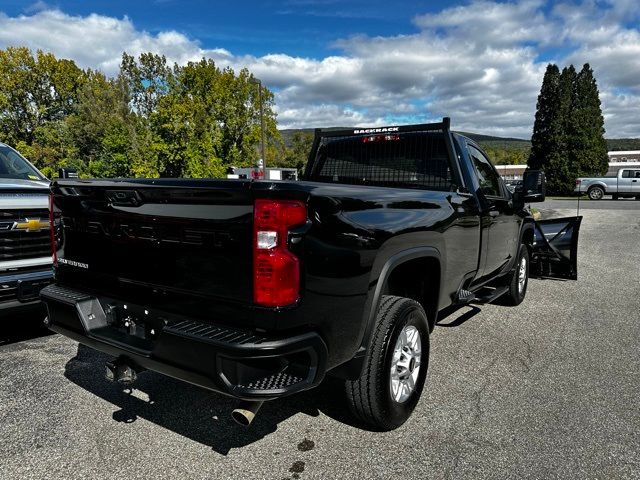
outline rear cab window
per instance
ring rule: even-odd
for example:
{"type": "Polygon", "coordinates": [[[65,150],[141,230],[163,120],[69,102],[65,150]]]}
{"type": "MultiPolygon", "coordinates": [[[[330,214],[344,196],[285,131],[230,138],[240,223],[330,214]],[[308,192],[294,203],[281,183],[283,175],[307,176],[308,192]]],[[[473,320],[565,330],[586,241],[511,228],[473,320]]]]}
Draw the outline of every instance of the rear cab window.
{"type": "Polygon", "coordinates": [[[325,137],[320,140],[310,180],[331,183],[365,185],[450,191],[455,190],[452,166],[443,131],[420,131],[338,137],[325,137]]]}

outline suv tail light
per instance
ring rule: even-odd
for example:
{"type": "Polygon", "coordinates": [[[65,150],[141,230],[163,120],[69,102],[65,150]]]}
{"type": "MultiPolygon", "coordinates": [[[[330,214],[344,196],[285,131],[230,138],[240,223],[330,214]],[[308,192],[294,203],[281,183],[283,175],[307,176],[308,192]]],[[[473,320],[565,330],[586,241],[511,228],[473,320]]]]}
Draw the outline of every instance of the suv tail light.
{"type": "Polygon", "coordinates": [[[288,248],[288,237],[290,228],[306,223],[307,217],[307,210],[304,202],[290,200],[257,199],[254,205],[254,242],[253,251],[254,303],[266,307],[279,307],[294,304],[299,297],[300,283],[300,270],[299,259],[288,248]]]}
{"type": "Polygon", "coordinates": [[[57,256],[56,227],[55,223],[54,206],[54,200],[53,193],[49,193],[49,221],[50,239],[53,265],[57,266],[58,261],[57,256]]]}

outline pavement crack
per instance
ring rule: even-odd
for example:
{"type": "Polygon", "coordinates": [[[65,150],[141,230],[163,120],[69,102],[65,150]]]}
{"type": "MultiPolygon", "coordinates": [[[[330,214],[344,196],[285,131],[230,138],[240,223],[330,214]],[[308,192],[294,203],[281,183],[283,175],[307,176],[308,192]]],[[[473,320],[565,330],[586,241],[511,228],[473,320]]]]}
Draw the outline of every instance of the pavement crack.
{"type": "Polygon", "coordinates": [[[521,339],[525,346],[524,356],[518,356],[518,360],[524,369],[525,373],[529,373],[531,369],[531,365],[533,364],[533,350],[531,344],[525,339],[521,339]]]}

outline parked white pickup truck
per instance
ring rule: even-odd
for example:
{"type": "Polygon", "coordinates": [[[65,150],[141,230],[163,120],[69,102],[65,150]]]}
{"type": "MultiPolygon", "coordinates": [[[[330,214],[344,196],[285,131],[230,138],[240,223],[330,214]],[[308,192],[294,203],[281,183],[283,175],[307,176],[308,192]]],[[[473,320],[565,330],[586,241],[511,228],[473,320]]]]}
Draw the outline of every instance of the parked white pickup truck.
{"type": "Polygon", "coordinates": [[[49,181],[30,163],[15,150],[7,145],[0,143],[0,321],[8,312],[40,306],[39,295],[40,290],[52,281],[52,256],[48,205],[49,181]]]}
{"type": "Polygon", "coordinates": [[[624,168],[619,170],[617,176],[613,177],[605,177],[577,178],[576,183],[575,192],[583,193],[586,192],[591,200],[598,200],[602,199],[604,195],[611,195],[614,200],[627,197],[634,197],[640,201],[640,168],[624,168]]]}

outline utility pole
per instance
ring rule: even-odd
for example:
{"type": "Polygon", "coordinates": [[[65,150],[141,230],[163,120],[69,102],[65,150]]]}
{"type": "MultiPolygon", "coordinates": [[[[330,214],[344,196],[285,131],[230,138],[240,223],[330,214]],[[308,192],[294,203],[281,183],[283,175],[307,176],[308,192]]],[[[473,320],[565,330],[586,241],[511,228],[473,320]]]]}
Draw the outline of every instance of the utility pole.
{"type": "MultiPolygon", "coordinates": [[[[250,80],[250,82],[258,85],[259,93],[260,114],[261,130],[261,150],[262,164],[263,174],[266,174],[266,167],[265,146],[265,130],[264,111],[263,98],[262,87],[262,83],[260,79],[253,77],[250,80]]],[[[266,179],[266,175],[262,177],[266,179]]]]}

